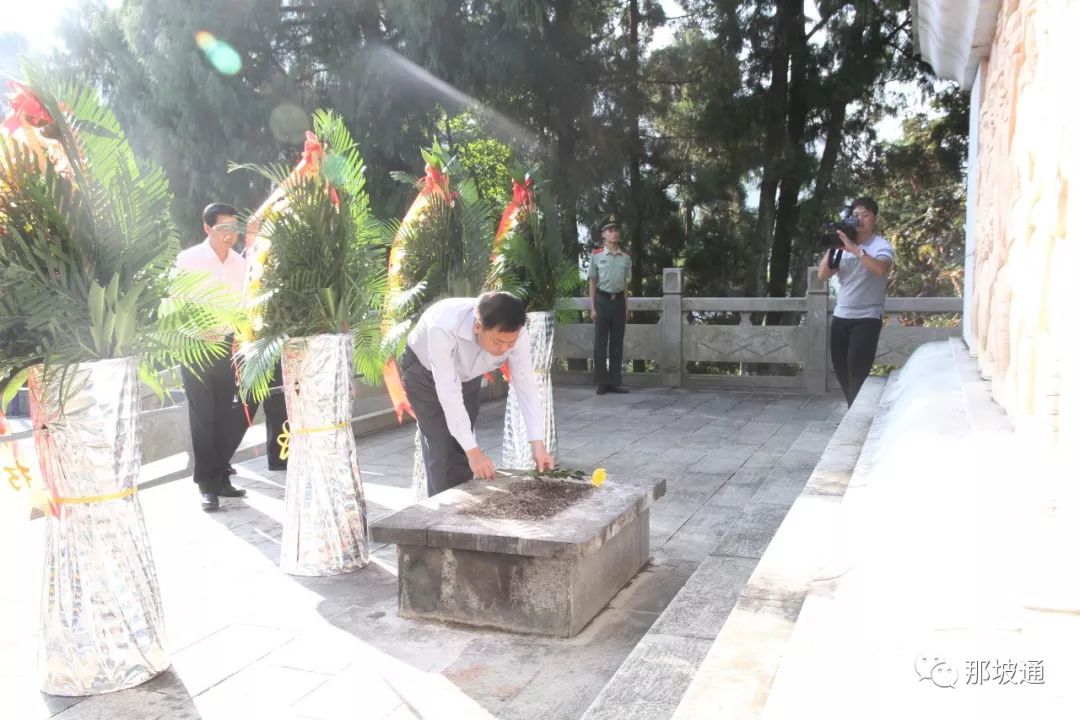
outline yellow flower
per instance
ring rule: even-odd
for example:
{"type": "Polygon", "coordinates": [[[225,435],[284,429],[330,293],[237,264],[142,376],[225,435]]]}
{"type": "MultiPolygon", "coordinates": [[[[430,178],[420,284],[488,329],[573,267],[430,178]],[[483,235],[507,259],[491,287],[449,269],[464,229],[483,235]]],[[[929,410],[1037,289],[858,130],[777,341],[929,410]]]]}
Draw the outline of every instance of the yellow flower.
{"type": "Polygon", "coordinates": [[[593,485],[598,487],[604,483],[606,479],[606,470],[603,468],[596,468],[592,474],[591,481],[593,485]]]}

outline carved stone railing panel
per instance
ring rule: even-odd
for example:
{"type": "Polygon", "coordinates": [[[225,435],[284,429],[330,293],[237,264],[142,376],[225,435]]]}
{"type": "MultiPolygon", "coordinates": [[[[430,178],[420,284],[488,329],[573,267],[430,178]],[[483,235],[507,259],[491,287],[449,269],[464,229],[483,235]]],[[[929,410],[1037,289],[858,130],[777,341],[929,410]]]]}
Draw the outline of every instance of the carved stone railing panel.
{"type": "Polygon", "coordinates": [[[773,363],[798,364],[805,360],[805,329],[795,326],[759,326],[741,324],[736,326],[712,325],[691,325],[684,329],[683,356],[686,361],[709,362],[773,363]]]}
{"type": "MultiPolygon", "coordinates": [[[[671,387],[712,382],[768,388],[800,388],[811,394],[837,388],[828,352],[829,321],[835,301],[816,276],[816,268],[809,269],[807,296],[799,298],[683,298],[681,268],[665,269],[663,298],[631,298],[631,310],[650,314],[635,316],[627,327],[624,345],[624,360],[650,360],[649,372],[623,374],[628,384],[660,384],[671,387]],[[799,366],[801,374],[791,375],[790,366],[774,374],[720,375],[687,372],[688,362],[753,364],[759,367],[771,365],[799,366]],[[784,325],[753,324],[765,313],[780,313],[784,325]],[[656,316],[651,313],[659,313],[658,323],[639,322],[656,316]],[[727,324],[705,324],[718,316],[727,324]]],[[[945,315],[962,313],[962,298],[887,298],[886,303],[887,322],[880,339],[877,364],[901,365],[920,344],[961,335],[960,327],[908,327],[898,325],[897,314],[945,315]]],[[[557,325],[554,348],[556,359],[592,359],[594,328],[590,322],[557,325]]],[[[561,381],[590,382],[591,373],[576,372],[556,373],[561,381]]],[[[576,298],[571,303],[587,320],[588,298],[576,298]]]]}
{"type": "MultiPolygon", "coordinates": [[[[566,324],[557,326],[554,345],[554,354],[556,358],[571,359],[592,359],[593,355],[594,325],[590,323],[566,324]]],[[[661,353],[660,329],[658,325],[648,324],[632,324],[627,324],[624,342],[624,360],[645,359],[657,359],[661,353]]]]}
{"type": "Polygon", "coordinates": [[[911,327],[905,327],[897,325],[886,325],[882,330],[874,363],[890,365],[902,365],[920,345],[959,336],[959,328],[911,327]]]}

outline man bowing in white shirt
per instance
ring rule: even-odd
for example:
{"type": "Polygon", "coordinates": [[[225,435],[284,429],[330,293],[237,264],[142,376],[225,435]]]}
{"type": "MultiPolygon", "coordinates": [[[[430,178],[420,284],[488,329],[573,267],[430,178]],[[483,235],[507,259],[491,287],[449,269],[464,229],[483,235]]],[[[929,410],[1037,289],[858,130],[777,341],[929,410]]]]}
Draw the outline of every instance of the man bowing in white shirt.
{"type": "Polygon", "coordinates": [[[541,439],[543,428],[539,395],[533,374],[528,334],[522,332],[526,321],[525,307],[521,301],[506,292],[488,292],[477,298],[453,298],[439,301],[426,310],[409,336],[401,364],[405,389],[418,422],[429,497],[474,478],[491,479],[495,477],[495,465],[479,448],[474,433],[474,425],[478,414],[482,376],[509,361],[511,389],[517,393],[534,459],[539,470],[553,469],[555,462],[541,439]]]}

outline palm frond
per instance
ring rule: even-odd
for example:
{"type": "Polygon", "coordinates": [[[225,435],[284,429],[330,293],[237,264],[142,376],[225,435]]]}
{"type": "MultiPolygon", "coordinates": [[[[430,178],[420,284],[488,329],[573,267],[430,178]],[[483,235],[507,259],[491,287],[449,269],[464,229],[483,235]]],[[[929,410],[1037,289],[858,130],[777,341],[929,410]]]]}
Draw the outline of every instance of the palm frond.
{"type": "Polygon", "coordinates": [[[259,235],[269,241],[270,253],[262,268],[258,326],[255,342],[240,355],[242,392],[259,400],[265,395],[285,338],[331,333],[348,333],[367,340],[374,331],[373,349],[379,350],[378,333],[383,299],[386,293],[385,229],[371,215],[361,154],[341,115],[320,109],[314,113],[313,126],[323,149],[318,174],[291,175],[283,168],[271,170],[257,165],[233,165],[233,169],[248,169],[276,183],[283,200],[262,219],[259,235]]]}
{"type": "Polygon", "coordinates": [[[260,337],[239,352],[238,356],[240,371],[240,393],[245,398],[259,403],[268,396],[271,383],[275,375],[288,336],[284,335],[260,337]]]}
{"type": "MultiPolygon", "coordinates": [[[[54,366],[139,354],[145,346],[158,359],[178,354],[197,362],[216,351],[196,334],[179,336],[160,326],[159,305],[169,290],[168,274],[179,248],[179,232],[170,220],[171,195],[162,169],[137,159],[115,115],[103,104],[94,89],[63,82],[32,67],[27,69],[27,85],[54,120],[49,135],[57,140],[40,139],[51,155],[44,166],[26,144],[0,134],[0,235],[4,235],[0,260],[0,361],[5,367],[54,366]]],[[[187,320],[189,331],[212,316],[204,313],[187,320]]]]}
{"type": "Polygon", "coordinates": [[[268,165],[253,163],[238,163],[230,162],[228,165],[228,172],[246,171],[251,172],[270,182],[275,187],[281,186],[287,182],[293,169],[283,164],[268,165]]]}
{"type": "Polygon", "coordinates": [[[534,191],[534,203],[523,210],[516,225],[502,241],[487,284],[521,296],[530,310],[556,311],[565,319],[566,299],[576,294],[582,283],[576,264],[565,257],[554,219],[554,208],[545,193],[534,191]]]}

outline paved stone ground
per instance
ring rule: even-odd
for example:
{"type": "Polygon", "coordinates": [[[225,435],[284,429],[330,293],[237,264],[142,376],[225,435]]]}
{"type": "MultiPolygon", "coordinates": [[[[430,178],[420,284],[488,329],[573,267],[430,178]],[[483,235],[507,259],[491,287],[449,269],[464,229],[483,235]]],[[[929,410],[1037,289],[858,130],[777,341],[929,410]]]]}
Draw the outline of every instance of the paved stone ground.
{"type": "MultiPolygon", "coordinates": [[[[267,472],[261,459],[242,464],[236,483],[249,489],[246,500],[223,500],[223,512],[203,514],[190,481],[170,482],[141,492],[163,592],[173,667],[140,688],[88,699],[45,697],[35,690],[34,664],[43,521],[4,530],[5,551],[0,562],[0,717],[28,720],[251,718],[579,718],[700,564],[728,538],[754,537],[728,529],[750,523],[765,509],[773,530],[800,490],[845,410],[836,398],[763,393],[639,390],[628,395],[596,397],[590,387],[557,389],[561,464],[579,468],[606,467],[613,483],[623,474],[644,473],[668,479],[668,495],[652,508],[652,561],[579,636],[565,641],[398,619],[396,608],[395,547],[374,546],[371,564],[360,572],[332,578],[296,579],[277,570],[285,474],[267,472]]],[[[408,426],[357,440],[370,520],[411,504],[410,478],[414,427],[408,426]]],[[[503,403],[483,405],[478,431],[483,448],[499,461],[503,403]]],[[[749,566],[764,547],[727,548],[749,566]]]]}

